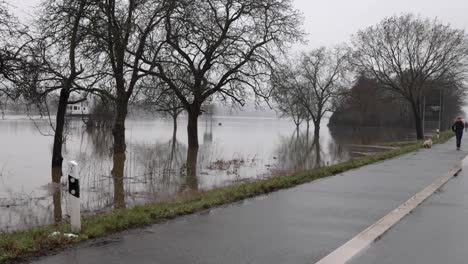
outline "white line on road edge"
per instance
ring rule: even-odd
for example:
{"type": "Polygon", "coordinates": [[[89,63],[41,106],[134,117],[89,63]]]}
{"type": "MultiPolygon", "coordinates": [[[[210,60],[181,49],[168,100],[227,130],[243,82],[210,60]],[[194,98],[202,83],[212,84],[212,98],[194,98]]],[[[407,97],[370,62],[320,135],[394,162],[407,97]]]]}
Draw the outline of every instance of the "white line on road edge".
{"type": "Polygon", "coordinates": [[[341,246],[319,261],[315,264],[341,264],[347,262],[379,238],[397,223],[428,198],[449,181],[452,177],[457,175],[462,169],[462,164],[468,160],[468,155],[445,175],[438,178],[435,181],[394,210],[341,246]]]}

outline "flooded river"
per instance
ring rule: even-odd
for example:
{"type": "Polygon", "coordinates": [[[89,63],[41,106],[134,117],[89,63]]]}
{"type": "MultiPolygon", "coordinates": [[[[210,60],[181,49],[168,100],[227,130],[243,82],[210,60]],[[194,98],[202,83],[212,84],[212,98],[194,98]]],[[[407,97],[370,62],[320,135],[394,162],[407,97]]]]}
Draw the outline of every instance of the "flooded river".
{"type": "MultiPolygon", "coordinates": [[[[201,119],[199,135],[200,145],[198,171],[198,188],[204,190],[227,185],[341,162],[357,156],[385,149],[355,145],[373,145],[383,142],[409,139],[412,131],[392,129],[363,129],[337,128],[332,131],[324,124],[322,128],[319,143],[314,143],[312,136],[303,131],[297,134],[292,123],[286,119],[226,117],[219,116],[209,120],[201,119]]],[[[79,119],[70,121],[67,128],[67,140],[64,146],[64,173],[67,173],[67,162],[71,160],[78,162],[81,185],[82,210],[88,213],[113,209],[114,195],[122,195],[127,206],[140,203],[165,199],[183,190],[185,183],[185,160],[187,148],[186,120],[181,117],[175,141],[173,137],[173,125],[170,120],[141,121],[127,121],[127,157],[125,165],[124,193],[114,194],[113,180],[110,172],[112,168],[112,138],[110,129],[87,129],[79,119]]],[[[34,121],[26,117],[10,116],[0,122],[0,231],[10,231],[38,225],[50,224],[54,222],[54,214],[66,214],[68,205],[65,182],[66,178],[62,178],[62,192],[56,192],[57,188],[51,185],[51,175],[50,168],[53,139],[50,135],[52,131],[47,120],[35,119],[34,121]]]]}

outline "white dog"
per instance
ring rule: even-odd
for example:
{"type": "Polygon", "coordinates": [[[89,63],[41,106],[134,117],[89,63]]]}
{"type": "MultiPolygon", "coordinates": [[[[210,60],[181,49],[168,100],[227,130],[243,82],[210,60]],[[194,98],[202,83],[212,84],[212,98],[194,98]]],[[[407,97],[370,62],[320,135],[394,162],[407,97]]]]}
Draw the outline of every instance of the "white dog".
{"type": "Polygon", "coordinates": [[[431,138],[428,139],[423,142],[423,147],[426,148],[431,148],[433,143],[431,138]]]}

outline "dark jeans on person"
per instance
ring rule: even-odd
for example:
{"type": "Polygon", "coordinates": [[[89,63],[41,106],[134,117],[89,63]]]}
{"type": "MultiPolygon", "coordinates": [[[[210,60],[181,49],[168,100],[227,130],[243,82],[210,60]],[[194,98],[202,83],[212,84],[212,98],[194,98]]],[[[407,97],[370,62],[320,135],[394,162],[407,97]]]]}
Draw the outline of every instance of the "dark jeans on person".
{"type": "Polygon", "coordinates": [[[461,144],[461,140],[463,135],[463,132],[457,132],[456,135],[456,142],[457,148],[460,148],[461,144]]]}

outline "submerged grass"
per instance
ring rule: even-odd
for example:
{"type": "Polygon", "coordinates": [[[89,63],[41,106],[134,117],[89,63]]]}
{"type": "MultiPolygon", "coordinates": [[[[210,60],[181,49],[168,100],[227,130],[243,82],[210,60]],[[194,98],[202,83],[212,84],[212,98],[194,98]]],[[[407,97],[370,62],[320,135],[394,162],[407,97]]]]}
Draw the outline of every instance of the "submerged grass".
{"type": "MultiPolygon", "coordinates": [[[[289,188],[321,178],[334,175],[352,169],[394,157],[420,149],[422,145],[421,141],[414,141],[410,144],[403,144],[400,148],[352,160],[331,166],[300,172],[287,176],[279,176],[253,182],[247,182],[203,192],[182,196],[170,201],[136,206],[128,209],[117,210],[84,218],[82,224],[82,231],[78,238],[72,239],[61,236],[51,236],[51,232],[58,231],[63,233],[70,232],[70,226],[66,224],[59,226],[49,226],[33,228],[28,230],[2,234],[0,236],[0,263],[4,263],[23,260],[35,256],[39,256],[62,249],[66,246],[77,242],[104,236],[131,228],[145,226],[217,206],[231,203],[248,198],[282,189],[289,188]]],[[[441,133],[441,138],[433,140],[435,144],[445,142],[453,136],[452,132],[441,133]]]]}

